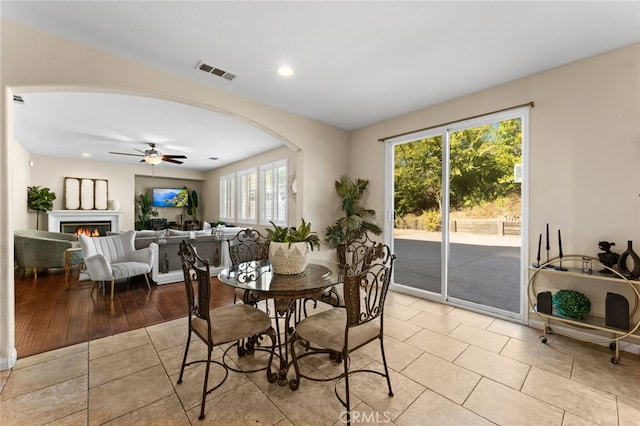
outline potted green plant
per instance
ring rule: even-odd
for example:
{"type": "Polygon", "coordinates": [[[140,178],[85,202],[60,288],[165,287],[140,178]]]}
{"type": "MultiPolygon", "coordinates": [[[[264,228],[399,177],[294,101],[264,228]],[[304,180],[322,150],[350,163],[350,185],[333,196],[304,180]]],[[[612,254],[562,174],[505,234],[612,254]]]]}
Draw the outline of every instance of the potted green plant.
{"type": "Polygon", "coordinates": [[[315,249],[320,249],[320,238],[315,232],[311,231],[311,224],[302,219],[301,224],[298,228],[286,227],[281,227],[271,222],[273,228],[266,230],[269,243],[269,257],[275,274],[288,275],[302,273],[308,264],[310,252],[315,249]]]}
{"type": "Polygon", "coordinates": [[[53,209],[53,202],[56,198],[56,194],[48,188],[42,188],[38,186],[30,186],[27,191],[27,209],[36,211],[36,230],[39,230],[39,213],[49,211],[53,209]]]}
{"type": "Polygon", "coordinates": [[[366,208],[363,203],[366,197],[369,183],[368,179],[352,179],[346,175],[342,175],[339,180],[335,181],[335,188],[336,192],[341,198],[341,205],[344,216],[336,220],[334,224],[327,227],[325,233],[325,243],[332,248],[337,248],[338,258],[341,263],[344,261],[344,252],[347,245],[361,237],[369,234],[378,235],[382,234],[382,230],[373,220],[375,216],[375,210],[366,208]]]}
{"type": "Polygon", "coordinates": [[[152,200],[148,193],[141,193],[135,200],[137,207],[138,212],[136,226],[136,230],[141,230],[148,229],[151,224],[151,217],[155,217],[158,216],[158,211],[154,208],[152,204],[152,200]]]}
{"type": "Polygon", "coordinates": [[[194,222],[196,226],[200,226],[197,218],[198,198],[197,194],[195,190],[192,191],[192,192],[188,194],[188,199],[186,208],[189,215],[192,216],[194,222]]]}

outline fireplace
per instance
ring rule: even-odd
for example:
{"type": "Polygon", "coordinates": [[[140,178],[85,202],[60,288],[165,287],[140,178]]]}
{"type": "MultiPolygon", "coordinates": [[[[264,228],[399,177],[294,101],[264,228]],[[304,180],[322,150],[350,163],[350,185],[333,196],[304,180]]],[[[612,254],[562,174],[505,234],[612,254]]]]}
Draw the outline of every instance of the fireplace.
{"type": "Polygon", "coordinates": [[[69,222],[60,222],[60,231],[63,233],[70,233],[76,235],[82,234],[93,237],[100,236],[105,236],[111,229],[111,221],[73,221],[69,222]]]}
{"type": "MultiPolygon", "coordinates": [[[[70,232],[63,229],[63,225],[80,224],[84,225],[91,224],[109,225],[109,230],[113,232],[120,232],[120,218],[123,211],[109,210],[53,210],[48,212],[48,230],[51,232],[70,232]]],[[[108,230],[101,229],[99,234],[105,235],[108,230]]]]}

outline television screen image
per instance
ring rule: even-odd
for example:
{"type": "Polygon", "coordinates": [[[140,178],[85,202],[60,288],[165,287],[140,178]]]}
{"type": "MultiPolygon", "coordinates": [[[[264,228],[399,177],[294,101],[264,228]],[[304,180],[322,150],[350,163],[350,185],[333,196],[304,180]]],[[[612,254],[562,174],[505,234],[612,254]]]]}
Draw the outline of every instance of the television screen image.
{"type": "Polygon", "coordinates": [[[172,188],[154,188],[152,195],[152,204],[156,207],[183,207],[187,206],[188,200],[188,189],[172,188]]]}

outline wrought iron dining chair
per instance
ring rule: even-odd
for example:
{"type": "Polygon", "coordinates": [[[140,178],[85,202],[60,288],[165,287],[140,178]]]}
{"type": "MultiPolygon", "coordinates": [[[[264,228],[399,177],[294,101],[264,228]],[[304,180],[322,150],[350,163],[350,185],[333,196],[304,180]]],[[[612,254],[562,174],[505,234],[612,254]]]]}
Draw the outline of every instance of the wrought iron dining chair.
{"type": "MultiPolygon", "coordinates": [[[[367,268],[372,261],[371,254],[377,243],[370,239],[366,233],[361,233],[358,237],[347,244],[342,244],[337,247],[338,269],[339,279],[342,281],[346,275],[353,275],[358,273],[367,268]]],[[[323,302],[335,307],[345,307],[344,296],[344,289],[342,283],[332,287],[318,296],[315,300],[323,302]]]]}
{"type": "Polygon", "coordinates": [[[180,244],[180,254],[182,265],[188,305],[188,336],[179,377],[177,383],[181,384],[185,367],[197,363],[206,363],[202,396],[200,420],[205,419],[205,408],[206,396],[222,385],[227,378],[229,369],[223,362],[215,361],[211,359],[213,348],[226,343],[236,342],[255,336],[266,334],[270,337],[271,341],[270,355],[266,370],[267,379],[271,384],[277,380],[277,373],[272,372],[271,368],[276,342],[276,336],[269,317],[266,313],[252,306],[245,304],[234,304],[210,310],[210,269],[208,261],[200,258],[191,244],[184,240],[180,244]],[[207,359],[187,362],[187,358],[192,334],[201,339],[208,347],[207,359]],[[225,373],[224,378],[216,385],[208,389],[208,379],[211,362],[224,367],[225,373]]]}
{"type": "MultiPolygon", "coordinates": [[[[227,240],[229,254],[231,262],[233,268],[238,268],[243,263],[253,261],[267,261],[269,252],[269,240],[256,230],[247,228],[240,231],[232,238],[227,240]]],[[[264,301],[265,307],[264,311],[269,312],[267,300],[263,295],[258,292],[246,291],[239,289],[234,289],[234,303],[240,300],[257,308],[259,302],[264,301]]],[[[253,353],[253,339],[249,339],[247,342],[243,341],[238,342],[238,355],[243,356],[248,353],[253,353]]]]}
{"type": "Polygon", "coordinates": [[[383,336],[384,338],[383,317],[385,301],[396,256],[390,252],[390,247],[379,242],[368,251],[362,269],[354,273],[348,272],[354,270],[352,265],[345,265],[344,293],[345,307],[335,307],[309,316],[298,323],[290,342],[290,348],[296,377],[288,382],[292,390],[298,389],[301,377],[318,381],[334,380],[344,378],[346,395],[344,400],[338,393],[339,381],[336,381],[335,394],[346,409],[348,423],[350,423],[350,400],[349,375],[358,372],[368,372],[377,374],[386,378],[389,397],[393,395],[384,349],[383,336]],[[304,376],[300,373],[299,359],[319,353],[339,353],[343,364],[343,373],[330,379],[304,376]],[[379,340],[384,369],[384,373],[369,369],[349,370],[349,353],[375,340],[379,340]],[[296,344],[302,344],[306,351],[298,355],[296,351],[296,344]]]}
{"type": "MultiPolygon", "coordinates": [[[[232,266],[236,268],[243,262],[256,261],[264,261],[268,259],[269,249],[269,240],[259,232],[255,230],[247,228],[238,232],[233,238],[227,240],[229,254],[232,266]]],[[[245,292],[241,290],[234,290],[234,302],[238,299],[242,300],[247,303],[255,304],[264,299],[256,292],[245,292]]]]}

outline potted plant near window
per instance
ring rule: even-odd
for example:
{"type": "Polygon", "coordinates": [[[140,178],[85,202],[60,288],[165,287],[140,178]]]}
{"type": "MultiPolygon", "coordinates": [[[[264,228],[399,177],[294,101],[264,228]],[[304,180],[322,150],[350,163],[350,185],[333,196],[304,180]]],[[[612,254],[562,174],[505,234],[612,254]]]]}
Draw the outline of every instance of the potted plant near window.
{"type": "Polygon", "coordinates": [[[27,198],[27,205],[28,209],[36,211],[36,230],[39,230],[39,213],[49,211],[53,209],[53,202],[56,198],[56,194],[48,188],[42,188],[38,186],[28,187],[27,198]]]}
{"type": "Polygon", "coordinates": [[[336,220],[334,224],[326,228],[325,235],[325,242],[329,247],[337,248],[338,258],[341,263],[344,261],[344,252],[347,245],[363,236],[367,236],[369,234],[378,235],[382,234],[382,230],[373,220],[375,216],[375,211],[364,207],[363,202],[367,195],[369,180],[360,178],[352,179],[344,174],[339,180],[335,181],[335,188],[342,201],[341,205],[344,216],[336,220]]]}
{"type": "Polygon", "coordinates": [[[310,252],[314,249],[320,249],[320,240],[317,234],[311,230],[311,224],[306,222],[302,219],[301,224],[298,228],[280,227],[271,222],[273,229],[266,229],[269,245],[269,258],[273,268],[273,272],[277,274],[290,275],[302,273],[308,265],[310,252]]]}

